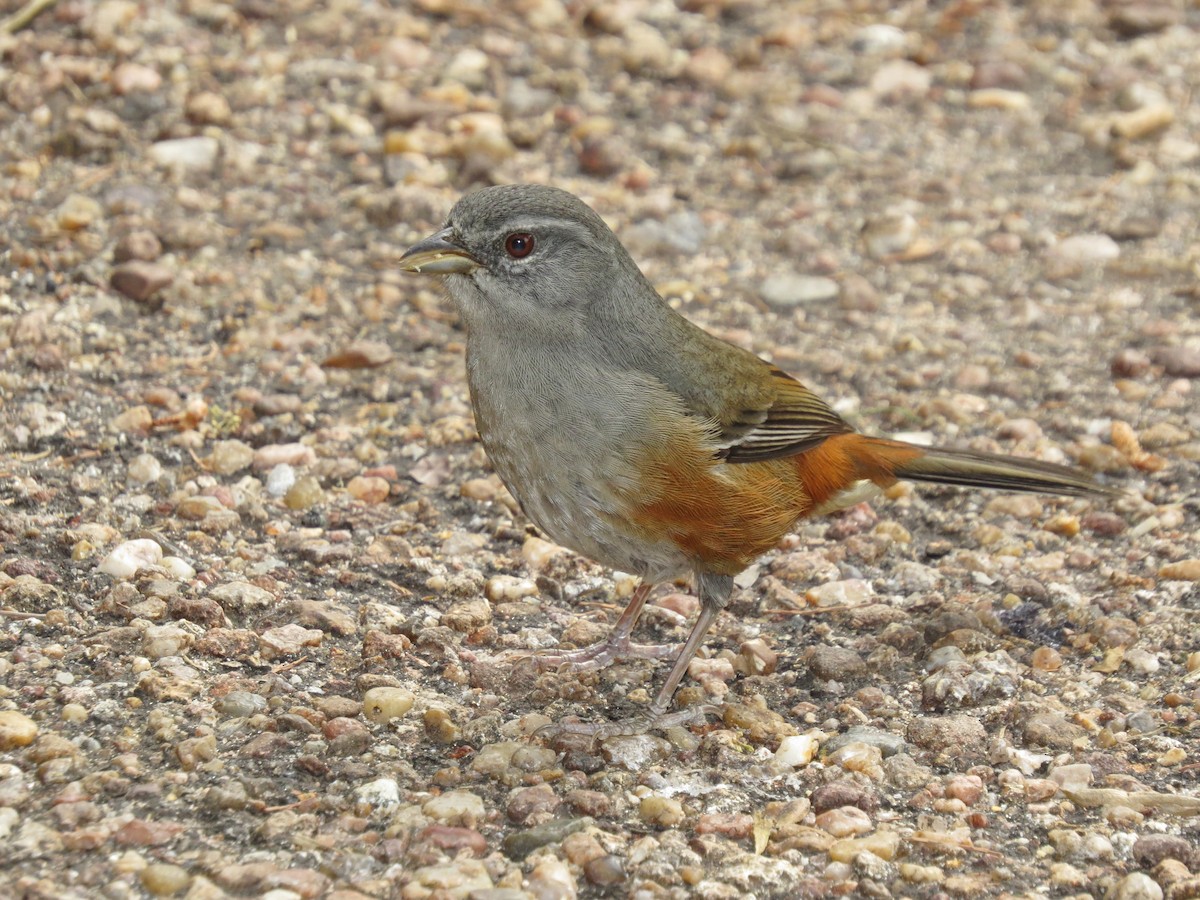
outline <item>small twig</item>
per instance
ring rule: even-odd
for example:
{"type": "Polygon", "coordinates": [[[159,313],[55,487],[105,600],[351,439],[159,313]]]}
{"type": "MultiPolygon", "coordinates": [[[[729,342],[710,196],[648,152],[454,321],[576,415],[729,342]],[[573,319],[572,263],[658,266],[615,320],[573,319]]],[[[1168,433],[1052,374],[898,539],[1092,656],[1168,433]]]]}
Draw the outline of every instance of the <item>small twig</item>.
{"type": "Polygon", "coordinates": [[[35,18],[55,4],[58,0],[28,0],[28,2],[18,10],[0,23],[0,33],[12,34],[28,26],[35,18]]]}
{"type": "Polygon", "coordinates": [[[5,608],[0,610],[0,616],[5,618],[21,620],[26,619],[43,619],[45,614],[22,612],[11,609],[5,608]]]}
{"type": "Polygon", "coordinates": [[[310,657],[304,656],[290,662],[281,664],[272,668],[271,671],[274,674],[282,673],[290,670],[308,661],[310,657]]]}

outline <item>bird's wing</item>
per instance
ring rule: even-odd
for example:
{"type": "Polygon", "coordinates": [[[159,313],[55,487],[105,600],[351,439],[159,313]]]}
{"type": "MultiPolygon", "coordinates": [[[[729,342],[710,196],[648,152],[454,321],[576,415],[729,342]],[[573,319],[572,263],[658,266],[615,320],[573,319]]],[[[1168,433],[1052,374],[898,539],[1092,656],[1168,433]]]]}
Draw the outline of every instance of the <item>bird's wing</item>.
{"type": "Polygon", "coordinates": [[[771,385],[775,390],[769,394],[770,402],[753,408],[740,410],[722,425],[719,457],[727,462],[736,463],[756,462],[790,456],[810,450],[834,435],[851,432],[855,430],[809,389],[781,370],[771,367],[771,385]]]}

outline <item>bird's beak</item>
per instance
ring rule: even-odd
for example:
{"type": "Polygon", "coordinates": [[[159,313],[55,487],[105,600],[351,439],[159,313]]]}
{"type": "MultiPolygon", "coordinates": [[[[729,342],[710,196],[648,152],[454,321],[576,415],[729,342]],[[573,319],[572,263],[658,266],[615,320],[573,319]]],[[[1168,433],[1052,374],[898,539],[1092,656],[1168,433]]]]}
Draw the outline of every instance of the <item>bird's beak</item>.
{"type": "Polygon", "coordinates": [[[455,242],[453,229],[445,228],[412,246],[403,254],[398,263],[401,270],[416,274],[446,275],[453,274],[468,274],[482,265],[471,256],[467,250],[455,242]]]}

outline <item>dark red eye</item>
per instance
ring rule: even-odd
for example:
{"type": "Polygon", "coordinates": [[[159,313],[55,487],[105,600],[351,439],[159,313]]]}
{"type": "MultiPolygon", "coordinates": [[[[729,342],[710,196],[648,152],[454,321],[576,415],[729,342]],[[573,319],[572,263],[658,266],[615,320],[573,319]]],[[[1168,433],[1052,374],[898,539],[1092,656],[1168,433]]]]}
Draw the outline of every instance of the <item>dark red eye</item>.
{"type": "Polygon", "coordinates": [[[512,258],[519,259],[526,257],[533,251],[535,243],[533,234],[519,232],[508,235],[505,240],[505,250],[512,258]]]}

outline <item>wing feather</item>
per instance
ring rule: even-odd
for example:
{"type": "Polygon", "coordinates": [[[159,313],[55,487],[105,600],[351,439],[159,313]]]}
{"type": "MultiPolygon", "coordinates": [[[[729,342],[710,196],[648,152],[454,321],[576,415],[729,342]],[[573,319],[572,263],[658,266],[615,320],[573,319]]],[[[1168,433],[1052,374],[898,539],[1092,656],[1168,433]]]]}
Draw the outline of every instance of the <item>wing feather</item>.
{"type": "Polygon", "coordinates": [[[772,402],[765,407],[740,411],[722,430],[720,456],[725,462],[736,463],[759,462],[798,454],[812,449],[834,435],[852,432],[853,428],[810,390],[782,370],[772,367],[771,373],[775,390],[772,402]]]}

